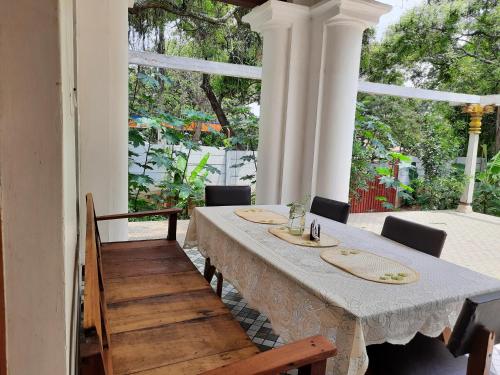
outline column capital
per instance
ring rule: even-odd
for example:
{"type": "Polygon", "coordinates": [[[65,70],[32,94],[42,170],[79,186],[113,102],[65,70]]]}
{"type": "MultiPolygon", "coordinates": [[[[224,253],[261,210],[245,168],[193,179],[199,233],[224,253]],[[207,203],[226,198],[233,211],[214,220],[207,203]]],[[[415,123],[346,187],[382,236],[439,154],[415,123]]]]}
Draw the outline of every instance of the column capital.
{"type": "Polygon", "coordinates": [[[463,113],[466,113],[470,115],[469,133],[477,134],[481,133],[482,120],[482,116],[485,114],[494,112],[495,107],[491,105],[472,104],[468,104],[462,108],[463,113]]]}
{"type": "Polygon", "coordinates": [[[271,28],[290,28],[294,22],[310,18],[310,8],[306,6],[275,0],[268,0],[267,2],[255,8],[249,13],[243,17],[243,21],[249,23],[252,30],[260,33],[271,28]]]}
{"type": "Polygon", "coordinates": [[[311,7],[311,13],[313,17],[320,17],[324,19],[326,24],[330,24],[345,23],[359,26],[363,29],[374,26],[378,23],[381,16],[387,13],[392,9],[391,5],[386,4],[373,0],[324,0],[311,7]]]}

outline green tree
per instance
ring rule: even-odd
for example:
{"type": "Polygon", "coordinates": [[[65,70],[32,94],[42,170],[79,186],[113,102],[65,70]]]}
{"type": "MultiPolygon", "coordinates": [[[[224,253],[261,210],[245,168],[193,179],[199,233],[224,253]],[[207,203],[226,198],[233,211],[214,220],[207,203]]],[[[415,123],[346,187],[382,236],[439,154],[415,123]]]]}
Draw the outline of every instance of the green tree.
{"type": "MultiPolygon", "coordinates": [[[[401,18],[399,22],[391,27],[381,43],[374,43],[372,31],[365,34],[365,45],[362,62],[362,74],[371,81],[388,83],[403,84],[409,81],[418,87],[483,95],[500,93],[500,7],[497,0],[469,0],[431,1],[411,10],[401,18]]],[[[481,142],[489,145],[490,155],[500,148],[500,135],[495,136],[495,127],[500,131],[500,124],[495,124],[495,116],[485,116],[481,142]]],[[[457,109],[455,114],[449,114],[450,118],[464,118],[457,109]]]]}
{"type": "MultiPolygon", "coordinates": [[[[261,40],[257,33],[251,32],[248,24],[242,23],[242,17],[250,10],[208,0],[186,0],[175,2],[168,0],[144,0],[136,2],[134,7],[129,10],[129,21],[130,25],[129,40],[133,47],[173,55],[192,57],[215,61],[259,66],[261,57],[261,40]]],[[[212,76],[194,73],[189,75],[189,81],[180,82],[186,75],[179,75],[180,80],[175,80],[178,87],[189,94],[182,96],[190,107],[202,110],[208,104],[223,127],[230,128],[231,108],[258,101],[260,93],[260,81],[222,76],[212,76]],[[200,92],[205,97],[200,101],[200,92]]],[[[180,90],[170,91],[161,100],[169,112],[177,106],[176,95],[180,90]]]]}

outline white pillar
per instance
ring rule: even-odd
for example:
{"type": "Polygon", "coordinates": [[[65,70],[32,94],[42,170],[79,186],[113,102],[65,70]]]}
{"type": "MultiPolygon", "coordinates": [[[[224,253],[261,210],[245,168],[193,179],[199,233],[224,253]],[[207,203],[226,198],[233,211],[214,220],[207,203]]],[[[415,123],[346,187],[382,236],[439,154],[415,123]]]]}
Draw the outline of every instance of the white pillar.
{"type": "Polygon", "coordinates": [[[465,170],[465,175],[467,179],[466,185],[463,193],[460,199],[460,203],[457,209],[457,211],[464,213],[468,213],[472,212],[472,206],[474,191],[476,169],[479,138],[479,135],[481,131],[481,123],[483,114],[494,112],[494,107],[490,105],[483,106],[479,104],[470,104],[463,108],[463,112],[470,114],[471,119],[469,126],[469,138],[465,170]]]}
{"type": "Polygon", "coordinates": [[[377,23],[380,16],[392,7],[373,1],[338,0],[324,1],[311,7],[273,0],[269,0],[244,17],[244,21],[250,23],[253,30],[260,32],[264,38],[263,66],[257,183],[257,203],[287,203],[317,191],[321,195],[347,202],[348,195],[353,132],[362,37],[363,29],[377,23]]]}
{"type": "Polygon", "coordinates": [[[293,164],[296,157],[300,160],[300,156],[291,154],[292,148],[297,147],[297,152],[301,152],[300,133],[302,125],[298,117],[293,126],[287,129],[287,115],[295,114],[296,110],[288,104],[290,87],[300,90],[297,86],[297,80],[302,68],[300,61],[307,61],[307,56],[298,44],[292,40],[292,35],[300,35],[300,31],[307,33],[307,19],[310,11],[306,7],[274,0],[270,0],[244,17],[244,21],[250,23],[253,30],[263,34],[263,62],[259,138],[256,200],[257,204],[274,204],[284,202],[288,203],[292,189],[300,189],[300,176],[293,164]],[[288,182],[289,178],[297,180],[294,184],[288,182]],[[301,24],[292,32],[297,21],[301,24]],[[290,63],[292,54],[294,61],[290,63]],[[293,131],[292,128],[296,129],[299,133],[293,131]]]}
{"type": "Polygon", "coordinates": [[[348,201],[352,153],[352,147],[359,75],[359,70],[363,31],[368,27],[376,24],[380,16],[389,11],[390,7],[384,4],[372,2],[344,0],[336,5],[329,3],[324,3],[313,10],[313,14],[323,29],[323,40],[321,56],[321,73],[318,91],[318,99],[315,150],[312,187],[313,193],[325,197],[346,202],[348,201]]]}
{"type": "MultiPolygon", "coordinates": [[[[97,214],[123,213],[128,211],[128,125],[128,2],[121,0],[88,0],[76,2],[77,10],[77,49],[78,71],[77,83],[80,125],[80,164],[81,178],[80,183],[81,207],[85,207],[84,198],[87,192],[93,192],[97,214]]],[[[127,240],[127,220],[99,224],[102,240],[127,240]]],[[[81,209],[81,220],[84,224],[84,210],[81,209]]]]}
{"type": "Polygon", "coordinates": [[[280,203],[287,204],[304,198],[304,192],[302,189],[302,181],[303,177],[302,168],[302,162],[304,155],[304,136],[307,111],[308,63],[309,65],[310,21],[309,12],[305,15],[304,8],[302,8],[302,17],[296,18],[291,29],[290,38],[289,65],[289,71],[286,114],[286,125],[284,129],[283,140],[284,144],[283,157],[281,195],[280,203]]]}
{"type": "Polygon", "coordinates": [[[258,154],[258,167],[256,181],[256,204],[272,204],[279,203],[281,199],[281,191],[282,151],[283,147],[282,140],[284,126],[286,102],[285,100],[287,80],[287,49],[289,32],[286,27],[276,26],[263,31],[264,38],[263,49],[263,78],[261,92],[261,101],[258,154]]]}
{"type": "Polygon", "coordinates": [[[460,203],[458,209],[459,212],[468,213],[472,212],[472,205],[474,189],[476,168],[477,162],[477,157],[479,138],[479,133],[469,132],[469,137],[468,146],[465,169],[465,173],[467,180],[465,188],[463,193],[460,199],[460,203]]]}

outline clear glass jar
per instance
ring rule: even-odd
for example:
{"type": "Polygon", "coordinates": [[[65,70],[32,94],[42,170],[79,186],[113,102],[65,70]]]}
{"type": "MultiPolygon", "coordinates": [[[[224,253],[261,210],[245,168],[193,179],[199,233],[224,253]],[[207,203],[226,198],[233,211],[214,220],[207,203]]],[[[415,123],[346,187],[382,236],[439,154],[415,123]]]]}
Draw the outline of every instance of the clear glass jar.
{"type": "Polygon", "coordinates": [[[304,205],[295,203],[290,206],[288,227],[290,234],[300,236],[304,233],[305,225],[306,210],[304,205]]]}

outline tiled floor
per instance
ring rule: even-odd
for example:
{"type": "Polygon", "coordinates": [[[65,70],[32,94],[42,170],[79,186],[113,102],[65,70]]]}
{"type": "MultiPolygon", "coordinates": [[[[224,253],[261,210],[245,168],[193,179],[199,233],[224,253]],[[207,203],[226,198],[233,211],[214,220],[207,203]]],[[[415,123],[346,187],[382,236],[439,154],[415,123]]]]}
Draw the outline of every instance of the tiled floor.
{"type": "MultiPolygon", "coordinates": [[[[448,236],[442,256],[447,260],[500,279],[500,219],[478,214],[466,215],[460,214],[450,211],[438,212],[399,212],[390,214],[447,230],[448,236]]],[[[250,309],[234,287],[224,281],[222,296],[224,303],[230,308],[233,314],[248,334],[261,350],[265,350],[282,345],[282,341],[273,331],[270,323],[265,316],[254,310],[250,309]]],[[[135,222],[129,224],[129,239],[161,238],[166,235],[167,226],[165,222],[135,222]]],[[[379,234],[384,220],[388,213],[373,213],[369,214],[351,214],[348,223],[379,234]]],[[[494,350],[492,365],[490,375],[500,375],[500,344],[494,350]]],[[[196,249],[185,250],[198,269],[202,270],[204,266],[204,259],[196,249]]],[[[183,244],[188,222],[184,221],[178,221],[178,242],[183,244]]]]}

